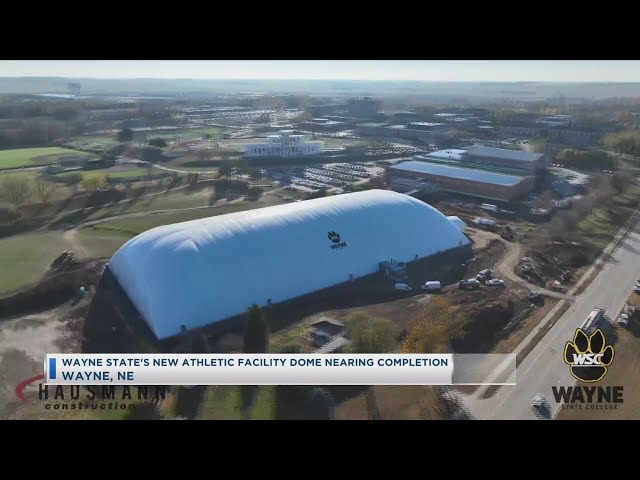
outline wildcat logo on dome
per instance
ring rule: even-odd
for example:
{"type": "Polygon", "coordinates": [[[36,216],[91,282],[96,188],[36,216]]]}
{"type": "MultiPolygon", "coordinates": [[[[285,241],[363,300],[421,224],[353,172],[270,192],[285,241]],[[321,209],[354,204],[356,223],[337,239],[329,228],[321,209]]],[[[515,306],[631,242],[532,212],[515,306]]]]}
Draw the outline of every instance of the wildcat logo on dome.
{"type": "Polygon", "coordinates": [[[341,242],[341,238],[339,234],[337,232],[333,231],[329,231],[327,235],[329,239],[334,244],[330,245],[331,250],[332,249],[338,249],[347,247],[347,243],[345,242],[341,242]]]}

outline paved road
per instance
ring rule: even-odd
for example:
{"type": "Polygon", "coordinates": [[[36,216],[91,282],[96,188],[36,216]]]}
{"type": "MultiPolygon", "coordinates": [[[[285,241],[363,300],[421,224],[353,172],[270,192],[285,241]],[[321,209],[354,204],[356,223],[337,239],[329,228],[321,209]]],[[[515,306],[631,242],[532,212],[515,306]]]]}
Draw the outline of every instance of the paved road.
{"type": "Polygon", "coordinates": [[[576,329],[583,324],[594,306],[604,307],[608,317],[615,318],[626,302],[630,288],[640,276],[640,223],[636,223],[618,248],[614,249],[609,260],[598,275],[555,324],[517,368],[517,386],[502,386],[494,396],[484,400],[473,396],[465,396],[463,400],[467,409],[476,419],[537,419],[531,408],[531,401],[536,393],[543,393],[550,402],[552,418],[559,412],[561,405],[555,403],[551,386],[573,385],[575,381],[562,357],[565,343],[573,338],[576,329]]]}
{"type": "MultiPolygon", "coordinates": [[[[158,169],[170,172],[186,174],[208,174],[215,173],[215,170],[211,170],[213,169],[199,171],[195,170],[184,170],[168,167],[158,164],[154,164],[154,167],[158,169]]],[[[143,163],[145,162],[140,162],[143,163]]]]}

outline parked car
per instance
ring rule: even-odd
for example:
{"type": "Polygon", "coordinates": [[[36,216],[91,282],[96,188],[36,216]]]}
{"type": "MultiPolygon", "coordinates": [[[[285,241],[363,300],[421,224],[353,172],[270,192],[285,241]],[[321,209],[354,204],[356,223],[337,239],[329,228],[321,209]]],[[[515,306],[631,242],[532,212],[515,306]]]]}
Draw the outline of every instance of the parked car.
{"type": "Polygon", "coordinates": [[[541,296],[540,292],[535,291],[531,291],[527,296],[527,298],[531,301],[535,301],[540,299],[541,297],[541,296]]]}
{"type": "Polygon", "coordinates": [[[423,284],[421,288],[424,290],[431,291],[440,291],[441,289],[441,282],[439,281],[427,281],[427,282],[423,284]]]}
{"type": "Polygon", "coordinates": [[[503,287],[505,286],[505,282],[501,279],[494,278],[486,281],[485,280],[485,285],[488,286],[498,286],[503,287]]]}
{"type": "Polygon", "coordinates": [[[485,269],[481,271],[480,271],[476,277],[476,279],[481,281],[489,279],[492,277],[492,273],[494,273],[489,269],[485,269]]]}
{"type": "Polygon", "coordinates": [[[405,283],[396,283],[394,287],[396,290],[409,291],[413,289],[408,285],[405,283]]]}
{"type": "Polygon", "coordinates": [[[534,397],[531,404],[532,408],[538,411],[540,411],[544,410],[548,408],[548,402],[546,398],[543,394],[539,393],[537,393],[534,397]]]}
{"type": "Polygon", "coordinates": [[[618,318],[617,321],[618,324],[622,326],[624,326],[628,325],[630,318],[629,314],[625,313],[621,313],[618,318]]]}
{"type": "Polygon", "coordinates": [[[460,280],[459,284],[459,288],[468,289],[477,289],[480,287],[480,283],[478,280],[471,278],[473,279],[461,280],[460,280]]]}

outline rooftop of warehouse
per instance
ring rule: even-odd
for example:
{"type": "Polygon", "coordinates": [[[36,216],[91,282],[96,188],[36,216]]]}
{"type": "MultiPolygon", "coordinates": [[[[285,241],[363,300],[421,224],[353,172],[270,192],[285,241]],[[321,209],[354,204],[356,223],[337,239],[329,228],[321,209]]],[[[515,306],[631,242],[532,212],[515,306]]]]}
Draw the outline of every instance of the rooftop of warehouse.
{"type": "Polygon", "coordinates": [[[401,170],[435,175],[492,184],[506,186],[515,186],[525,178],[521,176],[486,171],[477,169],[431,163],[415,160],[396,163],[392,168],[396,170],[401,170]]]}
{"type": "Polygon", "coordinates": [[[543,154],[520,150],[514,150],[483,146],[477,146],[468,150],[468,154],[473,156],[497,158],[501,159],[528,162],[532,162],[539,158],[543,154]]]}
{"type": "Polygon", "coordinates": [[[462,160],[463,155],[468,151],[461,149],[448,149],[446,150],[439,150],[430,152],[424,156],[440,159],[462,160]]]}

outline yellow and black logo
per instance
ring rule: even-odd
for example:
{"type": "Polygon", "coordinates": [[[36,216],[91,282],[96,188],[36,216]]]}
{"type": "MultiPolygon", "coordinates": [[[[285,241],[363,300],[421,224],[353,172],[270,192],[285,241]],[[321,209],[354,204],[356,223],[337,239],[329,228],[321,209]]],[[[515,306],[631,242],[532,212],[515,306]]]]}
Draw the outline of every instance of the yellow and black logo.
{"type": "Polygon", "coordinates": [[[593,383],[599,381],[606,375],[608,368],[612,363],[614,356],[614,349],[612,345],[606,345],[606,339],[601,329],[597,329],[589,336],[582,329],[578,328],[575,333],[574,340],[566,343],[564,351],[564,360],[570,367],[571,373],[576,379],[584,382],[593,383]]]}

